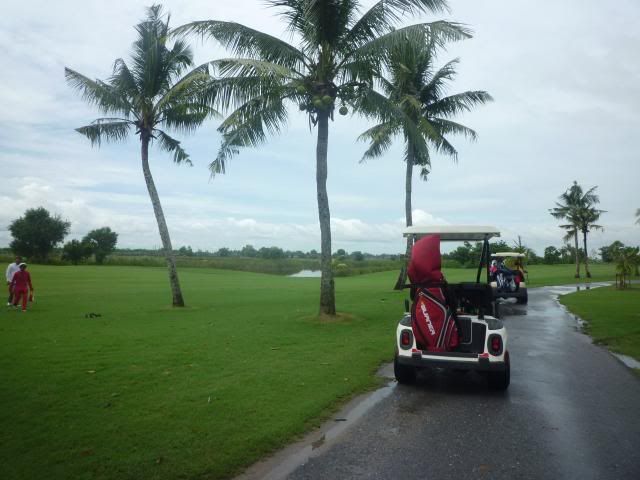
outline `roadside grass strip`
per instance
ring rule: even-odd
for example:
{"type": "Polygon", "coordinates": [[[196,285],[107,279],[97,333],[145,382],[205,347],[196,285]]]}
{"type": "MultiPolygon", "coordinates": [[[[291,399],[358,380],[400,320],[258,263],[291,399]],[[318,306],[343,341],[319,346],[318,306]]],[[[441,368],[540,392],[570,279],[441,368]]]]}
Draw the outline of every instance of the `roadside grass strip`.
{"type": "Polygon", "coordinates": [[[587,322],[584,330],[593,337],[594,342],[605,345],[615,352],[630,356],[640,361],[640,285],[634,285],[627,289],[618,290],[613,287],[607,287],[581,291],[560,297],[560,302],[572,312],[587,322]]]}

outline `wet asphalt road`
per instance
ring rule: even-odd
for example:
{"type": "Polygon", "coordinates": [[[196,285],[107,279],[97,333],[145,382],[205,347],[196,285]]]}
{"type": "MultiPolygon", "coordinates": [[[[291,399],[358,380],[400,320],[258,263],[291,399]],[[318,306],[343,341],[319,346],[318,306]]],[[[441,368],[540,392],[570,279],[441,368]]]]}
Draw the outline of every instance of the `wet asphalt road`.
{"type": "Polygon", "coordinates": [[[501,314],[508,328],[511,357],[511,386],[505,394],[489,391],[484,379],[476,374],[458,375],[437,374],[420,378],[416,387],[399,386],[334,441],[318,456],[312,457],[288,476],[290,480],[316,479],[640,479],[640,379],[605,350],[592,344],[589,337],[577,331],[576,320],[556,303],[552,295],[564,289],[530,289],[530,303],[526,307],[513,304],[502,305],[501,314]]]}

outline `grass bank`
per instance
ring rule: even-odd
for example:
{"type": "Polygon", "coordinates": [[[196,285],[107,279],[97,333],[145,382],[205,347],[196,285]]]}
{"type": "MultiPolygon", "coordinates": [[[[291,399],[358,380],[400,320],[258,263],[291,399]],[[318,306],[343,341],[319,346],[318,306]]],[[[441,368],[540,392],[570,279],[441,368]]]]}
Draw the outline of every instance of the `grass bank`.
{"type": "Polygon", "coordinates": [[[600,288],[578,292],[560,297],[561,303],[574,313],[586,321],[586,332],[593,337],[595,342],[605,345],[613,351],[631,356],[640,362],[640,285],[634,285],[626,290],[618,290],[613,287],[600,288]]]}

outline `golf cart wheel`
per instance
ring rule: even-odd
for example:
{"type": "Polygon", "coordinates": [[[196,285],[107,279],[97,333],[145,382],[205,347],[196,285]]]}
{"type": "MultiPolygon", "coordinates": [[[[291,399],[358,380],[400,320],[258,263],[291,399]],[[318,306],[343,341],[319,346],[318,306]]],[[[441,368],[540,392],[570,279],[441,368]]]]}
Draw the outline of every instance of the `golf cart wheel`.
{"type": "Polygon", "coordinates": [[[510,360],[509,353],[508,350],[505,354],[505,371],[488,372],[488,385],[490,389],[502,391],[506,390],[509,386],[510,382],[510,360]]]}
{"type": "Polygon", "coordinates": [[[415,383],[416,377],[416,371],[415,367],[399,364],[396,356],[394,360],[394,374],[396,379],[398,383],[407,385],[415,383]]]}
{"type": "Polygon", "coordinates": [[[517,304],[527,304],[528,302],[528,294],[525,294],[523,297],[517,298],[517,304]]]}

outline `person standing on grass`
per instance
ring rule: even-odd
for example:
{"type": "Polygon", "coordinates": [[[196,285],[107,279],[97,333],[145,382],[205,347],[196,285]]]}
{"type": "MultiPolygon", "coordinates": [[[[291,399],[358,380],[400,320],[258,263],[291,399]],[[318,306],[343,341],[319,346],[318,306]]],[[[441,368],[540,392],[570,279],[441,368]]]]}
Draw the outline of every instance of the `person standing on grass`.
{"type": "Polygon", "coordinates": [[[9,296],[7,302],[7,307],[12,305],[13,294],[11,284],[13,275],[19,270],[19,265],[21,262],[21,257],[16,255],[15,262],[8,265],[6,272],[6,279],[9,292],[9,296]]]}
{"type": "Polygon", "coordinates": [[[19,263],[19,271],[13,275],[11,285],[13,293],[13,304],[15,308],[22,299],[22,311],[26,312],[29,291],[32,297],[34,291],[29,272],[27,272],[27,263],[19,263]]]}

